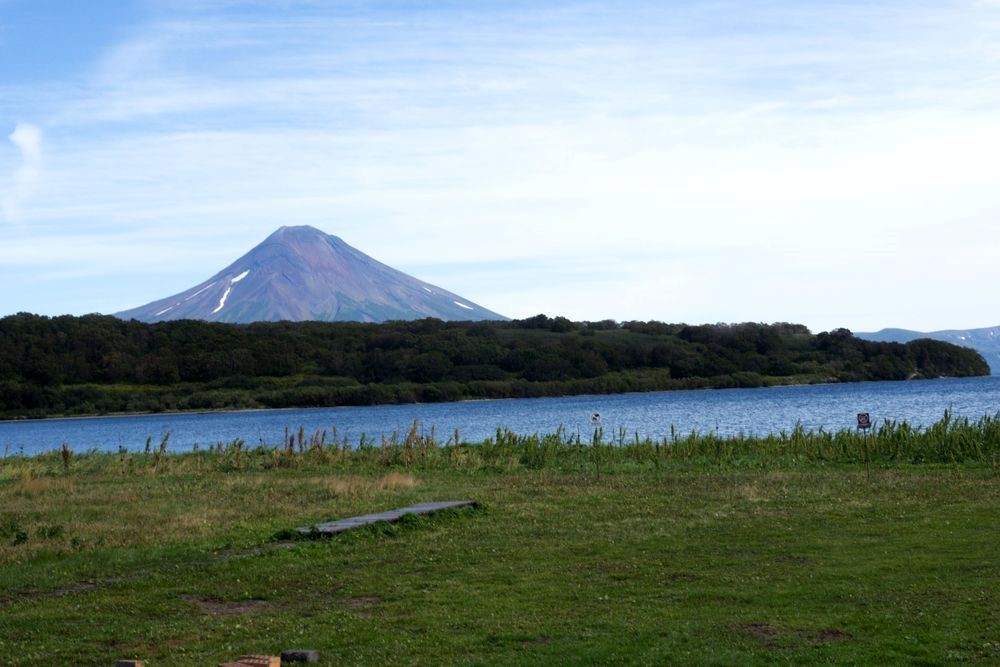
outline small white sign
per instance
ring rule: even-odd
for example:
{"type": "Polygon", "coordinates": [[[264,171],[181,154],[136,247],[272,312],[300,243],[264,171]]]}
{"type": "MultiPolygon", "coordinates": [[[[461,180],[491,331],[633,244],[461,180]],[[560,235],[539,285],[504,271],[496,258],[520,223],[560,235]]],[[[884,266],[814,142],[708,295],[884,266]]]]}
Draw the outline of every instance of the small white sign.
{"type": "Polygon", "coordinates": [[[869,429],[871,426],[870,415],[866,412],[864,413],[857,413],[857,428],[865,430],[869,429]]]}
{"type": "Polygon", "coordinates": [[[593,412],[590,419],[592,425],[596,427],[601,425],[601,415],[597,412],[593,412]]]}

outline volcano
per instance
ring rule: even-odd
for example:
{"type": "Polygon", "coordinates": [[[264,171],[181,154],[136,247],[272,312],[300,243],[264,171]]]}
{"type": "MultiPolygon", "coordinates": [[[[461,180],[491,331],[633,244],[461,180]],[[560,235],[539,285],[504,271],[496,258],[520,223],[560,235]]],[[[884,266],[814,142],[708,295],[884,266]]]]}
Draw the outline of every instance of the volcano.
{"type": "Polygon", "coordinates": [[[336,237],[309,226],[291,226],[280,228],[252,250],[209,279],[187,290],[136,308],[116,313],[116,317],[147,322],[188,319],[235,323],[290,320],[381,322],[391,320],[411,320],[431,317],[446,320],[502,320],[506,318],[458,295],[410,276],[377,261],[336,237]]]}

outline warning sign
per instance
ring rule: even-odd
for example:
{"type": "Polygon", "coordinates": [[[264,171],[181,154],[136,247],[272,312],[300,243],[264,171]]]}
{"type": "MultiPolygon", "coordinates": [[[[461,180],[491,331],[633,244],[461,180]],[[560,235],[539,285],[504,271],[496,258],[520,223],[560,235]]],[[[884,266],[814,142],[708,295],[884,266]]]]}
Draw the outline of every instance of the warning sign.
{"type": "Polygon", "coordinates": [[[857,429],[868,430],[871,426],[870,415],[866,412],[864,413],[857,413],[857,429]]]}

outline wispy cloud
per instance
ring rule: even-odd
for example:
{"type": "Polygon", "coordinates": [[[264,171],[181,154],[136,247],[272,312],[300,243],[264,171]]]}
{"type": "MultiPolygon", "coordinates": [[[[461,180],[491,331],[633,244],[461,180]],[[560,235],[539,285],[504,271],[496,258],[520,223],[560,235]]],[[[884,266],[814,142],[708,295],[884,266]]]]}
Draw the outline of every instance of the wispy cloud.
{"type": "Polygon", "coordinates": [[[13,173],[11,185],[4,194],[2,208],[4,220],[8,222],[18,222],[21,218],[21,207],[36,190],[41,177],[42,163],[42,131],[38,126],[28,123],[18,123],[8,138],[20,153],[20,164],[13,173]]]}
{"type": "MultiPolygon", "coordinates": [[[[918,302],[933,280],[959,289],[965,278],[930,262],[932,245],[913,246],[918,233],[998,206],[991,157],[1000,153],[1000,8],[994,3],[803,2],[658,2],[635,0],[614,5],[568,1],[491,3],[295,3],[295,11],[275,10],[270,3],[209,2],[153,3],[154,17],[105,50],[85,80],[0,91],[0,111],[36,119],[46,130],[45,178],[30,199],[18,196],[18,216],[45,235],[3,238],[11,249],[34,245],[38,270],[71,254],[84,227],[103,245],[92,264],[110,276],[137,275],[135,262],[177,284],[195,283],[282,224],[314,224],[419,277],[449,279],[455,260],[485,267],[481,275],[460,278],[479,292],[464,295],[507,314],[562,313],[579,318],[800,319],[814,326],[859,326],[856,295],[885,274],[900,276],[898,301],[918,302]],[[801,300],[773,299],[779,289],[801,292],[801,300]]],[[[83,309],[112,311],[159,296],[135,292],[137,281],[118,279],[83,309]]],[[[955,264],[982,251],[982,239],[950,247],[955,264]]]]}

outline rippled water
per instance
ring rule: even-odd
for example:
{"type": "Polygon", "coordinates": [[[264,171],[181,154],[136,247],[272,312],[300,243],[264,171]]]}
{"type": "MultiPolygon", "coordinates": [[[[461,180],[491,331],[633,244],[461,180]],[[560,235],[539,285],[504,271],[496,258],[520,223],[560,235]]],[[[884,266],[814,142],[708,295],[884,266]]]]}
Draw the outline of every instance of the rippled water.
{"type": "Polygon", "coordinates": [[[766,388],[689,391],[554,398],[477,401],[455,403],[184,414],[163,414],[116,417],[0,422],[0,449],[10,454],[34,454],[59,448],[65,441],[77,452],[88,450],[141,450],[150,436],[155,447],[165,433],[170,432],[170,450],[177,451],[242,438],[250,445],[281,443],[286,426],[293,432],[304,426],[306,433],[336,427],[338,436],[356,444],[363,433],[376,439],[395,431],[404,434],[417,419],[426,433],[433,425],[442,441],[457,428],[465,441],[477,441],[490,436],[501,426],[523,434],[553,432],[560,427],[589,439],[593,412],[600,413],[606,435],[620,430],[656,438],[669,437],[673,425],[680,433],[761,434],[792,429],[798,422],[808,429],[854,428],[857,412],[869,412],[876,423],[888,418],[925,426],[940,419],[947,408],[957,415],[977,418],[1000,411],[1000,375],[980,378],[820,385],[766,388]]]}

